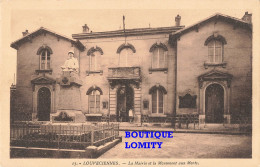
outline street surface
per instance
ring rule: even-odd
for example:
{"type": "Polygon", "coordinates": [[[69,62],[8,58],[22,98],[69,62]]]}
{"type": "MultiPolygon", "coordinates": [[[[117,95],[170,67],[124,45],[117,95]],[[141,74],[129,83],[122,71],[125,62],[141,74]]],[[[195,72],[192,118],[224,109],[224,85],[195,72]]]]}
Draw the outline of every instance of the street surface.
{"type": "Polygon", "coordinates": [[[234,135],[212,134],[185,133],[173,133],[174,138],[163,138],[159,139],[153,138],[154,139],[148,138],[125,138],[125,131],[119,131],[123,141],[99,157],[100,158],[127,158],[131,159],[138,158],[185,158],[251,158],[252,142],[252,137],[244,135],[234,135]],[[161,146],[163,148],[135,148],[125,149],[125,142],[131,143],[134,142],[163,142],[161,146]]]}

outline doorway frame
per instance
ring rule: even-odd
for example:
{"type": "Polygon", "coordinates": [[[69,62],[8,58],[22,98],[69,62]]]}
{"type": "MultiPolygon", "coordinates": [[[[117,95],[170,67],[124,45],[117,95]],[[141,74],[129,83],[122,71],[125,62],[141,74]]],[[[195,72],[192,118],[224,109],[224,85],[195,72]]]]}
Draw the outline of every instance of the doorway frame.
{"type": "Polygon", "coordinates": [[[199,123],[205,125],[205,97],[206,89],[209,85],[214,84],[218,84],[222,86],[224,90],[224,121],[223,125],[226,124],[230,124],[231,122],[230,111],[231,91],[231,84],[233,76],[233,75],[213,69],[213,70],[199,76],[198,75],[199,101],[199,106],[198,110],[199,116],[199,123]]]}
{"type": "Polygon", "coordinates": [[[48,88],[51,94],[51,101],[50,114],[54,113],[54,96],[55,96],[54,94],[53,85],[35,85],[35,90],[33,92],[33,106],[32,121],[38,121],[38,118],[36,117],[38,113],[38,94],[39,88],[40,90],[43,86],[44,87],[48,88]]]}
{"type": "MultiPolygon", "coordinates": [[[[118,92],[121,88],[125,87],[126,89],[127,85],[131,90],[133,94],[132,93],[133,103],[133,108],[132,108],[135,113],[135,90],[132,84],[121,84],[117,86],[116,93],[116,117],[117,119],[119,115],[118,106],[118,92]]],[[[128,116],[129,114],[127,110],[126,113],[128,113],[128,116]]],[[[128,122],[127,120],[126,122],[128,122]]],[[[117,120],[118,122],[118,119],[117,120]]]]}
{"type": "Polygon", "coordinates": [[[224,92],[224,120],[223,124],[230,124],[230,93],[230,89],[227,85],[227,82],[225,81],[204,81],[203,87],[200,90],[200,111],[202,111],[199,116],[200,122],[206,124],[205,116],[206,108],[206,91],[207,87],[213,84],[217,84],[221,86],[223,88],[224,92]]]}
{"type": "MultiPolygon", "coordinates": [[[[213,83],[209,83],[205,86],[204,93],[204,104],[203,102],[204,106],[205,119],[205,123],[209,123],[207,122],[206,121],[206,92],[208,87],[214,84],[221,86],[221,89],[222,87],[224,93],[223,96],[223,104],[224,102],[223,107],[223,111],[224,109],[223,114],[223,120],[222,124],[223,123],[225,122],[225,118],[226,104],[226,100],[227,98],[225,88],[223,85],[216,82],[211,82],[213,83]]],[[[211,122],[210,124],[212,124],[211,122]]]]}
{"type": "MultiPolygon", "coordinates": [[[[37,115],[39,115],[39,109],[38,111],[39,101],[40,101],[39,98],[39,90],[43,88],[47,88],[48,89],[50,93],[50,98],[49,96],[50,100],[50,113],[49,114],[51,115],[51,107],[52,105],[51,106],[52,99],[52,95],[51,91],[48,87],[44,86],[43,86],[39,88],[37,92],[37,115]]],[[[50,117],[49,122],[51,120],[51,116],[50,117]]],[[[37,117],[37,120],[39,120],[39,117],[37,117]]]]}

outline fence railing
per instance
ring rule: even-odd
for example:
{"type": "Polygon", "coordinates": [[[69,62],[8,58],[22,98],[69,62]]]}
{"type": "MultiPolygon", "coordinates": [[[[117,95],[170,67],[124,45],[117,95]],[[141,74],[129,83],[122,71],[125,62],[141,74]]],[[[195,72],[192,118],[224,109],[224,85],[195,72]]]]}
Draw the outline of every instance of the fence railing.
{"type": "Polygon", "coordinates": [[[88,146],[98,146],[103,144],[114,139],[119,136],[119,124],[106,124],[88,125],[84,124],[80,125],[51,125],[53,124],[45,125],[39,125],[17,124],[13,124],[11,127],[10,136],[11,146],[37,147],[49,148],[78,149],[84,149],[88,146]]]}

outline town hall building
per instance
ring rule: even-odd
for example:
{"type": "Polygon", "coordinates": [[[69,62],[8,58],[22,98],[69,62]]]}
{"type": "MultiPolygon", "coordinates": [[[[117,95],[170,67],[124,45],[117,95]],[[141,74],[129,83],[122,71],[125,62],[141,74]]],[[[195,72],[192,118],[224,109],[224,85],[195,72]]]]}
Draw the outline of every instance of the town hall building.
{"type": "Polygon", "coordinates": [[[73,109],[73,111],[82,112],[88,121],[98,121],[105,116],[111,121],[121,122],[130,122],[129,111],[133,113],[134,121],[139,122],[145,118],[146,120],[164,122],[168,119],[180,115],[197,115],[201,124],[229,124],[235,122],[236,118],[251,117],[252,99],[252,26],[251,19],[252,15],[246,12],[244,16],[240,19],[218,13],[190,26],[185,27],[181,25],[181,16],[177,15],[175,19],[175,25],[171,27],[147,28],[130,29],[100,32],[92,32],[85,24],[81,33],[73,34],[71,38],[42,27],[35,31],[23,33],[23,37],[12,43],[11,47],[17,50],[17,80],[16,87],[12,87],[12,101],[11,120],[16,121],[52,121],[52,115],[62,110],[67,111],[73,109]],[[77,64],[72,79],[63,77],[65,71],[61,68],[66,60],[70,59],[68,55],[72,55],[73,61],[77,64]],[[75,87],[66,87],[67,83],[72,83],[75,87]],[[60,98],[66,93],[67,98],[60,98]]]}

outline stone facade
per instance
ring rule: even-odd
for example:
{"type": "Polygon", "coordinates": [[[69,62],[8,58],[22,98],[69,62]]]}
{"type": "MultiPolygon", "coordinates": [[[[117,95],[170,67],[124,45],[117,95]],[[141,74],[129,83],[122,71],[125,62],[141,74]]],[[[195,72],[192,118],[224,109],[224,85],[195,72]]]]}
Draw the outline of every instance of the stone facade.
{"type": "MultiPolygon", "coordinates": [[[[213,84],[219,84],[224,90],[224,116],[225,122],[230,123],[232,117],[234,118],[239,115],[251,116],[252,80],[252,33],[250,25],[244,22],[240,23],[226,16],[219,14],[192,26],[172,35],[174,45],[177,45],[177,86],[176,97],[182,97],[186,94],[190,94],[192,96],[196,96],[196,106],[189,108],[180,108],[180,98],[175,99],[177,105],[176,114],[199,113],[201,118],[205,118],[206,106],[206,88],[213,84]],[[218,62],[209,62],[209,49],[207,44],[208,40],[216,40],[222,42],[222,60],[218,62]]],[[[201,121],[205,124],[205,119],[201,121]]]]}
{"type": "MultiPolygon", "coordinates": [[[[18,112],[28,114],[27,120],[38,120],[39,90],[43,87],[50,89],[50,113],[56,113],[59,105],[60,90],[59,79],[61,75],[61,67],[67,58],[68,51],[73,47],[76,57],[79,61],[79,71],[78,76],[82,83],[80,90],[81,110],[88,118],[109,115],[112,121],[128,121],[128,110],[133,109],[136,121],[140,121],[141,114],[153,118],[165,118],[181,114],[199,114],[201,122],[205,124],[205,113],[209,112],[208,92],[219,89],[223,91],[223,95],[219,95],[223,101],[223,121],[230,123],[233,116],[244,114],[250,115],[249,109],[251,104],[252,78],[252,38],[251,23],[219,14],[217,14],[209,18],[189,27],[180,26],[180,17],[179,15],[175,27],[169,27],[134,29],[92,33],[83,28],[83,33],[73,34],[73,39],[65,37],[46,29],[42,28],[32,33],[27,34],[22,38],[12,43],[11,46],[17,50],[17,71],[16,100],[15,105],[18,112]],[[209,61],[209,46],[213,40],[222,42],[221,62],[213,63],[209,61]],[[50,68],[46,70],[40,70],[41,47],[51,49],[50,68]],[[209,90],[213,83],[216,87],[209,90]],[[223,88],[217,88],[219,84],[223,88]],[[207,108],[205,106],[207,100],[207,108]]],[[[218,54],[214,53],[214,58],[218,54]]]]}

